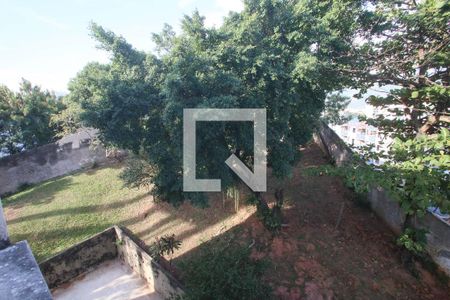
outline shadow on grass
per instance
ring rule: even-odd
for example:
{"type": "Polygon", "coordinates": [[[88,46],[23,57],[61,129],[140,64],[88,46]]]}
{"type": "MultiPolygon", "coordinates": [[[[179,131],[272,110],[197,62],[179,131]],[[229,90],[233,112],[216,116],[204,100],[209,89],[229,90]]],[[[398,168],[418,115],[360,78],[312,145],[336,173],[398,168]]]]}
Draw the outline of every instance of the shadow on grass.
{"type": "MultiPolygon", "coordinates": [[[[93,220],[98,213],[104,211],[112,211],[125,208],[146,198],[148,194],[143,194],[126,200],[109,203],[57,209],[9,219],[7,224],[22,226],[30,222],[38,222],[39,228],[26,226],[24,230],[12,234],[11,238],[15,241],[25,240],[29,241],[35,254],[40,261],[54,254],[54,250],[62,246],[66,248],[115,224],[131,227],[137,226],[136,235],[140,237],[147,236],[148,245],[153,242],[153,238],[165,234],[176,234],[177,239],[184,240],[215,225],[219,224],[234,213],[231,203],[225,211],[220,201],[211,201],[211,207],[206,210],[186,205],[179,208],[175,208],[166,203],[149,203],[147,208],[143,209],[125,220],[116,220],[112,218],[93,220]],[[86,224],[73,225],[60,224],[46,220],[52,217],[67,216],[62,218],[58,221],[70,224],[81,215],[92,215],[86,221],[79,219],[86,224]],[[189,223],[190,228],[183,228],[183,223],[189,223]],[[149,220],[155,223],[145,222],[149,220]],[[211,218],[212,214],[216,217],[211,218]]],[[[23,201],[24,205],[29,203],[23,201]]]]}
{"type": "MultiPolygon", "coordinates": [[[[197,256],[205,252],[209,248],[215,248],[222,247],[226,244],[238,244],[242,246],[250,246],[251,240],[242,240],[242,234],[245,228],[248,228],[254,219],[256,215],[252,215],[246,220],[238,225],[235,226],[226,231],[219,234],[208,240],[203,242],[196,247],[173,259],[172,263],[177,267],[181,267],[181,268],[187,264],[193,259],[197,256]]],[[[176,237],[182,240],[186,238],[193,233],[189,231],[180,235],[176,237]]]]}
{"type": "Polygon", "coordinates": [[[14,205],[18,208],[22,206],[26,203],[28,204],[27,197],[32,193],[40,196],[37,201],[35,195],[32,202],[29,203],[33,205],[47,203],[53,200],[55,194],[66,189],[71,186],[74,186],[73,180],[70,176],[75,176],[79,174],[84,174],[90,176],[96,175],[97,172],[105,168],[116,169],[120,169],[123,165],[120,163],[115,163],[111,164],[103,165],[93,168],[77,170],[66,174],[45,180],[41,182],[33,184],[25,184],[24,187],[11,194],[5,195],[2,199],[3,206],[14,205]]]}
{"type": "Polygon", "coordinates": [[[255,242],[244,235],[245,228],[251,225],[255,218],[250,217],[244,222],[223,233],[217,235],[199,245],[193,249],[176,258],[172,261],[175,274],[185,285],[186,291],[193,299],[212,299],[216,298],[229,299],[274,299],[271,296],[272,288],[270,283],[265,275],[269,270],[271,264],[268,257],[257,259],[252,258],[252,253],[255,242]]]}
{"type": "Polygon", "coordinates": [[[41,262],[46,259],[55,255],[60,252],[64,251],[68,248],[104,230],[112,225],[108,223],[101,223],[93,225],[87,225],[71,227],[64,227],[38,230],[31,232],[23,232],[17,233],[11,236],[11,241],[16,242],[26,240],[31,244],[32,251],[38,262],[41,262]],[[39,235],[39,240],[37,240],[32,236],[39,235]],[[45,246],[51,243],[52,247],[45,246]],[[45,244],[41,242],[45,240],[45,244]]]}
{"type": "Polygon", "coordinates": [[[132,198],[127,200],[108,204],[83,206],[64,209],[58,209],[41,213],[33,214],[21,217],[9,219],[7,224],[13,224],[51,217],[53,216],[70,215],[82,214],[91,213],[96,213],[100,211],[111,210],[124,207],[139,201],[148,196],[144,194],[145,195],[136,196],[132,198]]]}
{"type": "Polygon", "coordinates": [[[36,205],[41,204],[48,203],[54,200],[56,194],[74,185],[72,178],[67,177],[63,177],[58,179],[53,179],[49,181],[33,186],[23,191],[13,195],[7,197],[2,200],[4,207],[14,205],[17,209],[25,205],[36,205]],[[31,201],[27,198],[33,193],[33,200],[31,201]]]}
{"type": "Polygon", "coordinates": [[[101,164],[97,166],[94,166],[90,168],[77,171],[71,174],[71,175],[79,173],[83,173],[89,175],[94,175],[100,170],[105,169],[103,168],[114,169],[120,169],[125,165],[121,162],[110,162],[112,163],[101,164]]]}

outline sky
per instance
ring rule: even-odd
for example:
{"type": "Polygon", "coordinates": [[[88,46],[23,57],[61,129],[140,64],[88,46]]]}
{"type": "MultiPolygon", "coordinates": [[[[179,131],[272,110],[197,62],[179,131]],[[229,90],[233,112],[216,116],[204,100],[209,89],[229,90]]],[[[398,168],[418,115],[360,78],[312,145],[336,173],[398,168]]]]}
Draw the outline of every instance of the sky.
{"type": "Polygon", "coordinates": [[[398,87],[392,85],[388,85],[380,87],[376,85],[372,88],[369,88],[366,94],[365,94],[360,98],[356,98],[353,96],[359,92],[356,90],[350,89],[346,89],[342,91],[343,95],[350,98],[351,100],[350,104],[346,109],[347,112],[358,113],[362,113],[371,118],[376,111],[373,106],[366,104],[365,100],[370,96],[381,96],[386,97],[389,91],[397,89],[398,87]]]}
{"type": "Polygon", "coordinates": [[[108,54],[96,48],[96,42],[89,36],[88,25],[92,21],[122,36],[137,49],[147,51],[154,51],[154,45],[151,40],[151,33],[157,33],[161,31],[164,23],[168,23],[177,31],[180,27],[180,22],[183,16],[192,13],[196,8],[206,18],[205,22],[207,26],[220,26],[223,18],[230,11],[240,11],[244,8],[241,0],[166,0],[162,1],[150,0],[87,0],[55,1],[46,0],[30,1],[14,1],[0,0],[0,83],[5,85],[14,90],[18,89],[22,77],[35,84],[59,94],[67,94],[67,84],[88,62],[95,61],[103,63],[108,62],[108,54]]]}
{"type": "MultiPolygon", "coordinates": [[[[138,50],[153,51],[154,45],[151,39],[151,33],[157,33],[162,30],[164,23],[170,24],[176,31],[180,31],[180,23],[184,15],[191,14],[196,8],[203,15],[207,26],[221,26],[224,17],[231,11],[241,11],[243,7],[242,0],[86,0],[58,1],[54,0],[18,0],[14,1],[0,0],[0,83],[17,92],[22,77],[43,88],[53,91],[59,96],[68,93],[67,84],[88,62],[97,61],[103,63],[108,62],[108,54],[104,51],[96,48],[96,42],[90,37],[88,27],[92,21],[124,37],[138,50]]],[[[364,103],[364,99],[353,99],[348,110],[362,112],[370,115],[372,109],[364,103]]],[[[344,94],[351,97],[356,91],[346,90],[344,94]]]]}

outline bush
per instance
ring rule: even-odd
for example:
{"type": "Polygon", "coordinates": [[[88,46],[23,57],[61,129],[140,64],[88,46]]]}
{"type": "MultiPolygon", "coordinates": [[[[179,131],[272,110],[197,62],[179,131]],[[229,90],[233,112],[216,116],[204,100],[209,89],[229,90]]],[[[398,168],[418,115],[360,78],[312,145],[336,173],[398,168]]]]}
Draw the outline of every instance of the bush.
{"type": "Polygon", "coordinates": [[[406,228],[404,231],[397,240],[397,245],[402,246],[413,253],[413,254],[418,255],[422,254],[425,250],[426,244],[426,230],[420,229],[410,228],[406,228]]]}
{"type": "Polygon", "coordinates": [[[172,257],[175,251],[179,249],[181,245],[181,241],[176,239],[175,234],[171,234],[173,235],[167,235],[160,237],[156,237],[156,238],[155,242],[151,245],[149,246],[149,250],[152,257],[154,258],[158,258],[165,255],[170,255],[170,257],[172,257]]]}
{"type": "Polygon", "coordinates": [[[271,299],[271,288],[264,283],[262,279],[263,274],[267,267],[266,261],[255,261],[250,258],[250,249],[239,245],[231,246],[226,246],[220,245],[212,247],[208,245],[203,248],[198,255],[188,261],[184,261],[181,265],[184,277],[186,292],[184,299],[194,300],[211,299],[219,300],[224,299],[271,299]]]}

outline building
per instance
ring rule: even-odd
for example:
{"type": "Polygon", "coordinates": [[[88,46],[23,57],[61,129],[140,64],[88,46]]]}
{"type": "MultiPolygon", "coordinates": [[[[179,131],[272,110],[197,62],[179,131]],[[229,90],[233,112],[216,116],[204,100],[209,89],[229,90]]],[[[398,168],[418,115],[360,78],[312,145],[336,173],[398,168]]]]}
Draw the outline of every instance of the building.
{"type": "MultiPolygon", "coordinates": [[[[358,147],[371,146],[373,147],[373,151],[379,152],[383,151],[387,151],[392,142],[392,139],[382,134],[376,127],[369,125],[365,122],[360,120],[356,117],[346,123],[341,125],[336,125],[330,126],[346,144],[357,150],[358,147]]],[[[380,163],[380,160],[374,163],[380,163]]]]}

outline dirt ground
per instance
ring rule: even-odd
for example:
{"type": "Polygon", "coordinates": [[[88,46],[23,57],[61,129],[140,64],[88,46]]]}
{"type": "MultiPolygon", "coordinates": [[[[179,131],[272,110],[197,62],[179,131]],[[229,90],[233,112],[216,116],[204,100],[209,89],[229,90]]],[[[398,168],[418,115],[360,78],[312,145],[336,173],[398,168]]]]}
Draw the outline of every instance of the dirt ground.
{"type": "MultiPolygon", "coordinates": [[[[417,264],[420,274],[419,278],[414,277],[400,262],[399,248],[395,244],[395,237],[383,222],[366,208],[357,205],[354,199],[354,194],[343,185],[340,179],[326,176],[304,176],[303,172],[305,168],[328,163],[320,150],[315,144],[302,149],[303,157],[292,178],[285,187],[285,198],[284,219],[287,225],[277,237],[265,230],[260,221],[252,213],[244,222],[215,238],[226,238],[232,237],[252,246],[252,256],[256,259],[267,259],[272,262],[265,279],[273,288],[275,299],[440,299],[450,299],[450,289],[439,281],[434,276],[417,264]],[[343,212],[340,224],[336,227],[341,207],[343,212]]],[[[187,255],[195,255],[194,247],[187,255]]],[[[241,219],[248,215],[248,209],[246,214],[241,213],[241,219]]]]}
{"type": "MultiPolygon", "coordinates": [[[[173,257],[174,264],[196,253],[199,245],[212,239],[233,238],[245,244],[252,245],[252,256],[256,259],[267,259],[272,262],[265,279],[273,288],[275,299],[430,299],[441,300],[450,299],[450,289],[439,281],[436,277],[417,264],[420,274],[419,278],[414,277],[401,263],[399,249],[395,244],[395,237],[386,225],[369,210],[357,204],[353,193],[345,187],[339,178],[324,176],[305,176],[304,169],[328,163],[320,149],[312,144],[302,150],[303,156],[292,177],[285,185],[285,205],[283,211],[284,221],[287,225],[277,237],[266,230],[256,216],[254,207],[241,204],[237,213],[234,209],[234,203],[230,198],[223,203],[221,194],[213,194],[210,207],[206,209],[196,208],[187,203],[176,209],[165,203],[143,202],[135,220],[126,225],[148,244],[152,242],[156,236],[175,233],[178,239],[182,240],[182,246],[173,257]],[[341,208],[343,212],[338,226],[336,227],[341,208]]],[[[269,177],[269,191],[273,189],[273,182],[269,177]]],[[[268,201],[273,193],[268,192],[266,196],[268,201]]]]}

